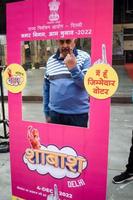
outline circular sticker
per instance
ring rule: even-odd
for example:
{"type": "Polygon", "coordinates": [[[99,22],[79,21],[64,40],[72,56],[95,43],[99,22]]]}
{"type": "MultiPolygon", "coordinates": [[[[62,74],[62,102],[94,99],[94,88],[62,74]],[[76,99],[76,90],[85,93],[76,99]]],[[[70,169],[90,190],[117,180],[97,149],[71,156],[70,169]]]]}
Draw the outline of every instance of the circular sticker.
{"type": "Polygon", "coordinates": [[[24,200],[24,199],[14,196],[12,196],[12,200],[24,200]]]}
{"type": "Polygon", "coordinates": [[[112,96],[115,92],[117,90],[118,84],[118,78],[117,74],[113,68],[110,65],[106,64],[95,64],[90,68],[89,68],[85,76],[84,80],[84,84],[87,91],[89,95],[96,98],[97,99],[105,99],[112,96]]]}
{"type": "Polygon", "coordinates": [[[26,83],[26,73],[24,69],[21,65],[17,64],[12,64],[8,66],[5,70],[3,74],[3,81],[5,86],[7,90],[13,93],[18,93],[22,91],[25,87],[26,83]]]}

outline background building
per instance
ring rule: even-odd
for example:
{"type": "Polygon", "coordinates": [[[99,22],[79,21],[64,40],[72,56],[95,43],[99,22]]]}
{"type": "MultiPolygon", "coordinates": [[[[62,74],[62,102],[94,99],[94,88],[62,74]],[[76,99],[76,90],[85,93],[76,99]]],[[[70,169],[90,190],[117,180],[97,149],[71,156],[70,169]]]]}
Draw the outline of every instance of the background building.
{"type": "Polygon", "coordinates": [[[131,0],[114,0],[114,32],[113,37],[114,35],[113,46],[113,60],[115,64],[133,63],[133,1],[131,0]]]}

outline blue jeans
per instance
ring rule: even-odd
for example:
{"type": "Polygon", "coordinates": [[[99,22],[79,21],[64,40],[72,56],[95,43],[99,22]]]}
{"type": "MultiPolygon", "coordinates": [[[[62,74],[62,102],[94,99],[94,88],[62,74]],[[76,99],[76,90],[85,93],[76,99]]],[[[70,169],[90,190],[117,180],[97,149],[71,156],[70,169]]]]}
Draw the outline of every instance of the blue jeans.
{"type": "Polygon", "coordinates": [[[61,114],[54,111],[50,111],[51,123],[58,124],[66,125],[75,126],[83,127],[87,127],[88,123],[88,113],[82,114],[61,114]]]}

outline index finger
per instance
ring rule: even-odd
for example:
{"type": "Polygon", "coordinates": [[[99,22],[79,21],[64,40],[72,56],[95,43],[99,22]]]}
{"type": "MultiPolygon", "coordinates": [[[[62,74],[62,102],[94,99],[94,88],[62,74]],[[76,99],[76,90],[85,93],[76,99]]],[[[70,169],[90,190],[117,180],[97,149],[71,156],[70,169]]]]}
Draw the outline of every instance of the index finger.
{"type": "Polygon", "coordinates": [[[54,194],[56,198],[56,200],[58,200],[58,189],[56,184],[54,184],[54,194]]]}
{"type": "Polygon", "coordinates": [[[107,59],[106,52],[106,48],[105,44],[102,44],[102,62],[107,64],[107,59]]]}

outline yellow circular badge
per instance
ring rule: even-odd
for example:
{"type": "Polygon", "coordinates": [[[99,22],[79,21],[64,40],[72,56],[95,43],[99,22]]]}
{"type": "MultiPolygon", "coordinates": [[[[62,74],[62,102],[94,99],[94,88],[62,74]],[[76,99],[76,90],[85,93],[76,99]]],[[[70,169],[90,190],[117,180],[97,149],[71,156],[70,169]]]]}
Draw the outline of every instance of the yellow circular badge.
{"type": "Polygon", "coordinates": [[[14,196],[12,196],[12,200],[24,200],[24,199],[14,196]]]}
{"type": "Polygon", "coordinates": [[[116,91],[118,86],[118,78],[117,74],[113,68],[109,65],[107,64],[95,64],[90,68],[89,68],[85,76],[84,80],[84,84],[87,91],[89,95],[96,98],[97,99],[105,99],[112,96],[116,91]]]}
{"type": "Polygon", "coordinates": [[[22,91],[25,87],[26,83],[26,73],[24,69],[21,65],[17,64],[12,64],[8,66],[5,70],[3,74],[3,78],[4,84],[7,90],[13,93],[18,93],[22,91]]]}

